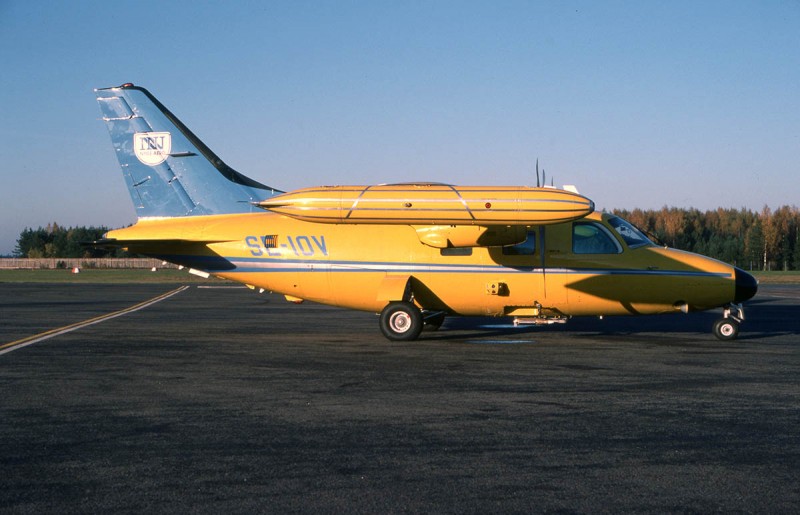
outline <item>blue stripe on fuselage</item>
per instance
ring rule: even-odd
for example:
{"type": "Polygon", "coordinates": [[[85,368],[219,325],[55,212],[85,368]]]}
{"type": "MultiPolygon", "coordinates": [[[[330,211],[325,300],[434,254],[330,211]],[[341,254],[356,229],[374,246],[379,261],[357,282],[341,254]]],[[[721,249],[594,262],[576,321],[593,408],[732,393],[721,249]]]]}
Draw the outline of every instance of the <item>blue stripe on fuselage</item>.
{"type": "Polygon", "coordinates": [[[260,258],[211,256],[173,255],[161,255],[157,258],[209,272],[251,273],[320,272],[340,272],[345,273],[368,272],[396,272],[411,273],[416,272],[443,273],[542,273],[562,275],[618,275],[692,277],[713,277],[728,278],[732,277],[732,273],[682,270],[649,270],[592,268],[535,267],[492,265],[416,263],[368,261],[346,261],[260,258]]]}

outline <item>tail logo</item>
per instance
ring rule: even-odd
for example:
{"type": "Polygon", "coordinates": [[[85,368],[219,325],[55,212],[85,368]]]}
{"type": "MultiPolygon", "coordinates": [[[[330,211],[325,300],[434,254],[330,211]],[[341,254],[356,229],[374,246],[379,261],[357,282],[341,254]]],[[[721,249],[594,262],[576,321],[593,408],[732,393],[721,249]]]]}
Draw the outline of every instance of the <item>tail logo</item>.
{"type": "Polygon", "coordinates": [[[147,132],[143,133],[134,133],[134,151],[137,158],[143,163],[149,166],[156,166],[164,162],[171,152],[171,134],[168,132],[147,132]]]}

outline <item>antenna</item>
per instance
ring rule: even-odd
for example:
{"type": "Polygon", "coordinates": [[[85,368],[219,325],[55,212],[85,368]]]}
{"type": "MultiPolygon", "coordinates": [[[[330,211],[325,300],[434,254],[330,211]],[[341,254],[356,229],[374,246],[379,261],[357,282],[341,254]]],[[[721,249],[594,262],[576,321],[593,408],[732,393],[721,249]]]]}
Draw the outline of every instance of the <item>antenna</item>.
{"type": "Polygon", "coordinates": [[[537,184],[537,188],[542,186],[540,184],[539,167],[539,162],[537,157],[536,164],[536,172],[537,184]]]}

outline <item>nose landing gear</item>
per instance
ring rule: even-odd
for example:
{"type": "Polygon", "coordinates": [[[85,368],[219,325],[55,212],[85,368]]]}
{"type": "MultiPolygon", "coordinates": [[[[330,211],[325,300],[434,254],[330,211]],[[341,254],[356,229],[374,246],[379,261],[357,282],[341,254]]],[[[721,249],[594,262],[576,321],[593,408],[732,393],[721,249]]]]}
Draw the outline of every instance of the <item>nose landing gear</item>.
{"type": "Polygon", "coordinates": [[[733,340],[737,338],[739,331],[739,325],[745,319],[742,304],[731,304],[723,308],[723,318],[717,320],[713,326],[713,334],[719,339],[725,341],[733,340]]]}

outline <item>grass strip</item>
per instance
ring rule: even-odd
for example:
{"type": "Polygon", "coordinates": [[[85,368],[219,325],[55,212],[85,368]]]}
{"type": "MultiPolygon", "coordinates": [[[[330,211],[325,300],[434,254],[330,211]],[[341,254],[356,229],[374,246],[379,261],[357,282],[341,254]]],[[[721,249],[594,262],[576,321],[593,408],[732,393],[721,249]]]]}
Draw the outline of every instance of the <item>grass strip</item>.
{"type": "Polygon", "coordinates": [[[160,269],[154,272],[148,269],[81,269],[80,273],[74,273],[70,270],[56,269],[42,269],[38,270],[0,270],[0,283],[64,283],[105,284],[138,283],[220,284],[228,281],[212,277],[206,279],[188,273],[188,270],[160,269]]]}

